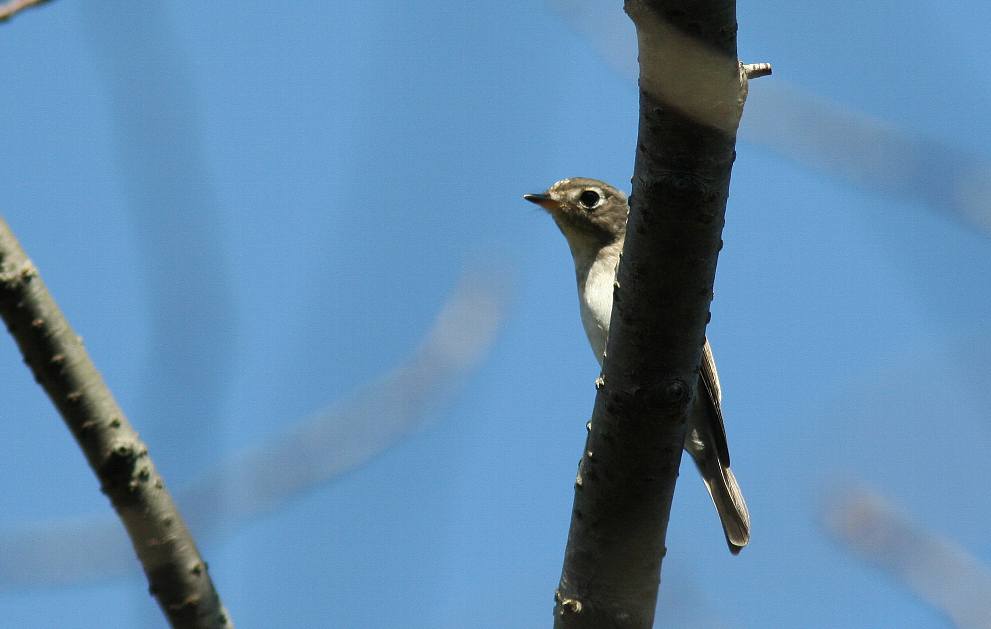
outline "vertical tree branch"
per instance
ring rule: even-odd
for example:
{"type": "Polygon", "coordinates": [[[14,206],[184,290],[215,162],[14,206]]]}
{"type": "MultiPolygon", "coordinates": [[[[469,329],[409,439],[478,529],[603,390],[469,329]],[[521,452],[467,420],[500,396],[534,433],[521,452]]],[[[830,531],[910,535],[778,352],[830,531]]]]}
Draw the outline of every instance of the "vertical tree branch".
{"type": "Polygon", "coordinates": [[[90,359],[80,339],[71,328],[37,272],[4,221],[0,218],[0,313],[34,375],[59,411],[100,481],[102,491],[107,495],[125,526],[148,579],[151,591],[173,627],[204,629],[231,628],[232,624],[209,576],[207,569],[184,522],[157,472],[146,447],[128,421],[90,359]]]}
{"type": "Polygon", "coordinates": [[[746,94],[746,76],[736,57],[735,0],[626,0],[625,9],[636,25],[640,65],[640,119],[629,223],[624,252],[618,271],[609,339],[585,451],[580,466],[566,554],[556,601],[556,628],[649,628],[653,624],[667,524],[685,436],[687,412],[695,390],[719,250],[732,164],[735,156],[735,136],[746,94]]]}

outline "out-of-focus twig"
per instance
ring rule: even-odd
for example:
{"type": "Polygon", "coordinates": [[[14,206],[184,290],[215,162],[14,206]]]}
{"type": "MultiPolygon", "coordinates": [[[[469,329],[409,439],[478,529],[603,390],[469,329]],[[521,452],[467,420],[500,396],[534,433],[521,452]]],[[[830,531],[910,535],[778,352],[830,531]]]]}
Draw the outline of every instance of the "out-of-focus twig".
{"type": "MultiPolygon", "coordinates": [[[[506,273],[474,273],[466,275],[439,313],[433,325],[412,356],[356,393],[353,397],[294,425],[267,443],[237,455],[177,493],[177,501],[189,515],[189,526],[202,539],[221,530],[229,532],[252,517],[283,507],[287,501],[360,466],[423,425],[445,401],[460,389],[460,384],[489,351],[504,318],[507,294],[496,278],[506,273]]],[[[133,559],[127,555],[118,527],[106,519],[80,519],[35,523],[0,535],[0,587],[66,584],[122,575],[134,570],[133,559]]]]}
{"type": "Polygon", "coordinates": [[[861,189],[882,194],[906,203],[923,205],[991,236],[991,159],[916,135],[911,135],[882,120],[812,95],[781,82],[754,94],[752,113],[741,127],[741,138],[764,146],[802,165],[840,179],[861,189]]]}
{"type": "MultiPolygon", "coordinates": [[[[430,415],[430,411],[454,392],[463,378],[489,350],[503,318],[504,296],[494,284],[494,276],[465,276],[458,288],[441,310],[434,324],[412,356],[393,370],[366,386],[350,400],[297,424],[285,433],[256,449],[241,454],[195,483],[181,494],[182,504],[189,506],[190,513],[210,513],[219,507],[221,519],[239,521],[277,508],[290,498],[360,466],[419,427],[430,415]]],[[[198,519],[191,522],[195,530],[200,531],[198,519]]],[[[204,530],[210,524],[203,519],[204,530]]]]}
{"type": "Polygon", "coordinates": [[[36,7],[51,1],[52,0],[11,0],[3,4],[0,4],[0,22],[7,21],[19,12],[32,7],[36,7]]]}
{"type": "Polygon", "coordinates": [[[873,491],[860,487],[837,494],[825,510],[824,519],[827,529],[852,552],[865,561],[881,569],[904,584],[917,596],[949,617],[955,626],[962,629],[988,629],[991,625],[991,569],[952,541],[925,530],[897,511],[889,501],[873,491]]]}
{"type": "Polygon", "coordinates": [[[170,463],[172,454],[180,451],[185,470],[203,469],[221,444],[220,414],[234,361],[226,359],[236,354],[235,333],[239,316],[233,295],[232,260],[227,255],[223,205],[204,147],[201,113],[197,103],[193,67],[178,37],[171,4],[152,2],[90,2],[78,18],[82,34],[86,33],[110,111],[110,140],[136,246],[142,286],[152,287],[141,296],[147,300],[145,323],[148,352],[133,411],[148,423],[142,430],[163,446],[159,455],[161,464],[170,463]],[[179,444],[178,436],[194,430],[199,438],[179,444]]]}
{"type": "Polygon", "coordinates": [[[75,334],[6,223],[0,220],[0,313],[34,375],[61,414],[122,521],[148,578],[150,590],[173,627],[212,629],[233,627],[190,533],[143,444],[90,359],[79,337],[75,334]]]}
{"type": "MultiPolygon", "coordinates": [[[[891,124],[807,93],[780,80],[775,80],[754,93],[748,100],[748,114],[740,126],[741,139],[767,148],[810,169],[822,172],[869,191],[884,194],[907,203],[920,203],[991,236],[991,159],[913,134],[906,133],[891,124]]],[[[629,22],[615,12],[611,0],[546,0],[548,5],[619,73],[629,78],[632,87],[637,76],[636,56],[629,22]]],[[[689,55],[693,43],[684,37],[682,41],[689,55]]]]}

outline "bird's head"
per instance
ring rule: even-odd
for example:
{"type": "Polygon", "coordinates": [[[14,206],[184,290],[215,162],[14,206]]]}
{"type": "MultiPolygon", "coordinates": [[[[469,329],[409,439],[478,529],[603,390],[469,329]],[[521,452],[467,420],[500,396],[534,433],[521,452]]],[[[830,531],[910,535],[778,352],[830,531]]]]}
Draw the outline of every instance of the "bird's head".
{"type": "Polygon", "coordinates": [[[626,195],[606,182],[588,178],[570,178],[555,182],[545,193],[523,195],[525,199],[542,207],[550,214],[567,239],[574,253],[579,249],[591,248],[598,249],[622,241],[625,235],[628,212],[628,204],[626,195]]]}

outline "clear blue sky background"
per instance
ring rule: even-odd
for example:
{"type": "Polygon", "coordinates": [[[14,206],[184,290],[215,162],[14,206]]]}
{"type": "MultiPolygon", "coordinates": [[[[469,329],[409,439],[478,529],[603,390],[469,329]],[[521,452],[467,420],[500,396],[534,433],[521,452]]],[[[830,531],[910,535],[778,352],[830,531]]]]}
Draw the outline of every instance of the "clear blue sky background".
{"type": "MultiPolygon", "coordinates": [[[[239,627],[547,628],[564,549],[575,469],[592,405],[597,367],[581,331],[569,252],[551,221],[519,198],[565,176],[594,176],[629,188],[637,119],[636,87],[602,58],[599,48],[627,48],[633,27],[591,38],[541,2],[247,2],[151,3],[60,0],[0,26],[0,209],[38,265],[173,487],[189,483],[237,449],[264,443],[290,424],[354,390],[412,352],[467,265],[507,275],[512,301],[498,342],[452,403],[430,417],[426,427],[371,462],[261,518],[230,526],[200,542],[221,592],[239,627]]],[[[693,470],[684,468],[672,513],[659,617],[676,627],[915,628],[939,626],[941,618],[891,579],[855,558],[823,532],[822,500],[842,481],[865,482],[893,500],[917,522],[989,561],[987,493],[991,356],[991,239],[922,204],[885,196],[797,163],[755,141],[739,143],[709,334],[719,361],[733,461],[753,516],[753,542],[738,558],[728,555],[711,505],[693,470]]],[[[985,2],[792,3],[778,0],[738,4],[741,58],[775,64],[775,76],[751,87],[778,80],[905,132],[979,154],[991,133],[991,87],[985,65],[991,5],[985,2]]],[[[109,511],[79,451],[7,339],[0,339],[0,487],[3,530],[109,511]]],[[[0,624],[14,628],[164,627],[136,564],[133,576],[58,587],[6,587],[0,594],[0,624]]]]}

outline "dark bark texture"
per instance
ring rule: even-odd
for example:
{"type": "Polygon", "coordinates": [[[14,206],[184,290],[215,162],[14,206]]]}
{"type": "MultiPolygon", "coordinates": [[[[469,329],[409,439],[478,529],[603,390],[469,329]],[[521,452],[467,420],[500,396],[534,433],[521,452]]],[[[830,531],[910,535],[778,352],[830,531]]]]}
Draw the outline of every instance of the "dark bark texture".
{"type": "Polygon", "coordinates": [[[18,345],[27,364],[64,419],[127,530],[154,595],[173,628],[226,629],[234,627],[209,576],[206,565],[148,453],[146,445],[140,440],[90,359],[81,340],[71,328],[34,267],[4,221],[0,220],[0,314],[18,345]]]}
{"type": "Polygon", "coordinates": [[[682,454],[688,408],[695,391],[713,287],[735,147],[735,134],[747,88],[736,57],[735,3],[731,1],[627,0],[626,9],[637,27],[641,64],[640,119],[628,230],[617,279],[607,352],[598,389],[586,447],[580,465],[565,561],[556,597],[555,628],[648,628],[653,625],[668,518],[682,454]]]}

